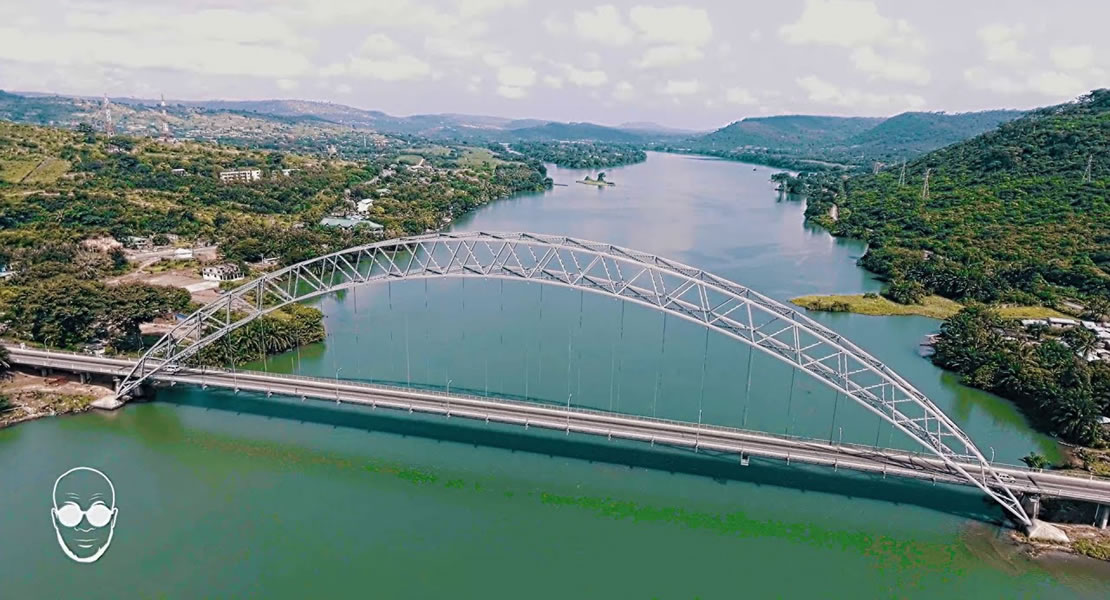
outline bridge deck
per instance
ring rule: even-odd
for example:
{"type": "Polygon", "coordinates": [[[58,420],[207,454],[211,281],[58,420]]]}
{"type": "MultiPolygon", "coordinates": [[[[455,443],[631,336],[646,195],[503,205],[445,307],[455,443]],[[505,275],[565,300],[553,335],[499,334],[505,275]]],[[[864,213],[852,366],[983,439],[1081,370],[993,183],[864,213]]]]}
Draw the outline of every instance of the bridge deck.
{"type": "MultiPolygon", "coordinates": [[[[688,448],[849,469],[854,471],[972,486],[968,480],[934,456],[902,450],[851,444],[840,444],[719,426],[704,425],[584,409],[461,394],[451,394],[331,379],[244,371],[181,369],[172,373],[158,372],[155,379],[172,384],[186,384],[352,403],[371,407],[517,425],[688,448]]],[[[997,463],[992,466],[1014,491],[1110,505],[1110,480],[1062,474],[997,463]]],[[[115,376],[125,375],[135,364],[129,360],[9,347],[13,364],[115,376]]],[[[964,468],[985,478],[977,462],[967,461],[964,468]]]]}

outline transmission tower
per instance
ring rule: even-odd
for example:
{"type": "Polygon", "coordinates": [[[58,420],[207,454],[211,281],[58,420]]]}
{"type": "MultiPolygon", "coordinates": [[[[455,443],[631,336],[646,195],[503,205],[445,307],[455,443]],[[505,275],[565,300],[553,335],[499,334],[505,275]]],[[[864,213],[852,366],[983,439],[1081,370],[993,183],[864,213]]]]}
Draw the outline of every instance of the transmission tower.
{"type": "Polygon", "coordinates": [[[114,134],[114,125],[112,120],[111,107],[110,102],[105,92],[103,97],[102,108],[104,113],[105,131],[109,136],[114,134]]]}
{"type": "Polygon", "coordinates": [[[928,168],[925,173],[921,197],[922,200],[927,200],[929,195],[929,181],[932,169],[928,168]]]}
{"type": "Polygon", "coordinates": [[[1093,154],[1089,154],[1084,176],[1083,183],[1091,183],[1092,181],[1093,154]]]}
{"type": "Polygon", "coordinates": [[[172,135],[169,128],[168,117],[166,110],[166,104],[163,93],[160,102],[161,137],[163,142],[172,142],[172,135]]]}
{"type": "Polygon", "coordinates": [[[906,160],[904,159],[902,163],[901,171],[899,181],[899,186],[905,186],[906,182],[906,160]]]}

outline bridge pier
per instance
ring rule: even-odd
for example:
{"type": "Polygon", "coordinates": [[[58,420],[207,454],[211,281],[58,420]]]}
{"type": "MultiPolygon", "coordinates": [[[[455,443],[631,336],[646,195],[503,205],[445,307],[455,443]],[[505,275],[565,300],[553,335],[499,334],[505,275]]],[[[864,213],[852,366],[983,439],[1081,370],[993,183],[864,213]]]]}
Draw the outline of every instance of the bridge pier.
{"type": "Polygon", "coordinates": [[[1031,519],[1035,520],[1039,517],[1040,500],[1040,496],[1036,494],[1024,494],[1021,500],[1022,507],[1031,519]]]}
{"type": "Polygon", "coordinates": [[[1105,530],[1107,527],[1110,520],[1110,505],[1097,504],[1096,509],[1095,520],[1094,525],[1100,529],[1105,530]]]}

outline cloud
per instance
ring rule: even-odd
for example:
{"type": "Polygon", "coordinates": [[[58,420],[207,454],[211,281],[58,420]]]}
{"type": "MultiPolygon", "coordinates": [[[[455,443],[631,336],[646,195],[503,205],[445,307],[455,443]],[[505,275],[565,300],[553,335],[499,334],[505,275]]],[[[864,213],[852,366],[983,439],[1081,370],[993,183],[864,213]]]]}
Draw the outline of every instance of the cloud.
{"type": "Polygon", "coordinates": [[[426,62],[411,55],[399,55],[391,57],[377,58],[352,57],[346,65],[344,74],[390,82],[419,80],[431,75],[432,71],[431,66],[426,62]]]}
{"type": "Polygon", "coordinates": [[[623,18],[613,5],[602,5],[586,11],[574,11],[574,26],[577,33],[582,38],[608,45],[621,46],[631,42],[633,37],[633,31],[624,22],[623,18]]]}
{"type": "Polygon", "coordinates": [[[696,80],[668,80],[660,91],[664,94],[674,96],[697,94],[701,89],[701,84],[696,80]]]}
{"type": "Polygon", "coordinates": [[[552,75],[545,75],[543,78],[543,83],[549,87],[558,89],[563,87],[564,80],[560,77],[552,75]]]}
{"type": "Polygon", "coordinates": [[[986,52],[987,60],[993,62],[1023,62],[1031,58],[1031,54],[1021,49],[1018,42],[1024,35],[1024,26],[1013,26],[1002,24],[993,24],[982,27],[977,31],[977,35],[981,41],[986,52]]]}
{"type": "Polygon", "coordinates": [[[602,85],[608,81],[608,76],[603,70],[597,69],[581,69],[569,64],[559,64],[558,66],[564,71],[567,81],[575,85],[585,87],[597,87],[602,85]]]}
{"type": "Polygon", "coordinates": [[[363,55],[374,56],[390,56],[400,53],[400,48],[396,42],[386,34],[376,33],[367,36],[360,47],[360,51],[363,55]]]}
{"type": "Polygon", "coordinates": [[[482,58],[484,63],[492,67],[500,67],[508,64],[510,57],[509,53],[505,52],[486,52],[482,58]]]}
{"type": "Polygon", "coordinates": [[[666,45],[649,48],[637,63],[638,68],[650,68],[669,67],[699,60],[704,57],[703,52],[694,46],[666,45]]]}
{"type": "Polygon", "coordinates": [[[458,59],[464,59],[471,58],[478,53],[477,45],[474,41],[443,36],[430,36],[424,39],[424,48],[428,53],[449,58],[458,59]]]}
{"type": "Polygon", "coordinates": [[[729,103],[741,105],[752,105],[758,103],[758,101],[747,89],[739,87],[731,87],[726,90],[725,99],[729,103]]]}
{"type": "Polygon", "coordinates": [[[1008,75],[998,73],[986,67],[972,67],[964,70],[964,78],[972,87],[997,93],[1006,94],[1013,94],[1025,91],[1027,87],[1024,82],[1018,80],[1008,75]]]}
{"type": "Polygon", "coordinates": [[[620,81],[614,88],[612,94],[612,98],[622,101],[627,101],[635,98],[635,88],[629,81],[620,81]]]}
{"type": "Polygon", "coordinates": [[[1054,64],[1059,68],[1068,71],[1076,71],[1088,69],[1094,66],[1095,60],[1095,55],[1094,48],[1090,45],[1078,45],[1076,46],[1061,46],[1055,47],[1050,50],[1050,56],[1054,64]]]}
{"type": "Polygon", "coordinates": [[[282,90],[289,91],[295,89],[299,86],[299,82],[293,79],[283,78],[276,81],[277,86],[282,90]]]}
{"type": "Polygon", "coordinates": [[[712,37],[712,26],[707,12],[703,9],[680,5],[667,7],[634,6],[630,12],[630,19],[639,31],[644,41],[662,43],[698,46],[706,44],[712,37]]]}
{"type": "Polygon", "coordinates": [[[901,111],[913,109],[919,109],[925,105],[925,100],[921,96],[910,94],[884,94],[872,92],[866,92],[849,88],[841,88],[814,75],[809,75],[795,79],[796,83],[806,92],[810,100],[821,103],[844,107],[880,109],[896,110],[901,111]]]}
{"type": "Polygon", "coordinates": [[[1051,71],[1041,71],[1029,77],[1028,84],[1029,88],[1047,96],[1056,97],[1076,97],[1090,90],[1087,85],[1079,78],[1071,74],[1051,71]]]}
{"type": "Polygon", "coordinates": [[[525,97],[527,94],[526,90],[520,87],[502,85],[497,88],[497,92],[500,96],[511,99],[519,99],[525,97]]]}
{"type": "Polygon", "coordinates": [[[463,16],[474,16],[502,10],[506,8],[523,6],[527,0],[457,0],[459,11],[463,16]]]}
{"type": "Polygon", "coordinates": [[[549,33],[556,35],[561,35],[569,32],[570,28],[568,24],[555,15],[549,15],[543,20],[542,24],[545,30],[549,33]]]}
{"type": "Polygon", "coordinates": [[[874,78],[883,79],[898,82],[923,85],[929,82],[931,78],[929,70],[919,65],[887,56],[880,55],[870,45],[855,49],[851,56],[853,63],[857,69],[870,74],[874,78]]]}
{"type": "Polygon", "coordinates": [[[510,66],[503,66],[498,69],[498,80],[501,85],[516,88],[523,88],[532,86],[536,82],[537,76],[536,71],[530,67],[510,66]]]}
{"type": "Polygon", "coordinates": [[[920,50],[924,49],[924,43],[905,19],[894,20],[881,15],[875,2],[868,0],[808,0],[798,21],[782,26],[779,30],[780,38],[791,44],[819,44],[855,48],[863,46],[883,46],[909,48],[920,50]]]}

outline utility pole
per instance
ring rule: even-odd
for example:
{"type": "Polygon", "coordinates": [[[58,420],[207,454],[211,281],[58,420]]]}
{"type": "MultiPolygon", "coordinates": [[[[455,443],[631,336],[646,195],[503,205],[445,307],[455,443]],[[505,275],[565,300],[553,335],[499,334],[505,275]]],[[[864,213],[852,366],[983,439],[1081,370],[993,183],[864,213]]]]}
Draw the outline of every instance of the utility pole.
{"type": "Polygon", "coordinates": [[[1087,164],[1085,171],[1083,182],[1086,183],[1092,183],[1093,154],[1089,154],[1087,164]]]}
{"type": "Polygon", "coordinates": [[[929,193],[929,181],[932,169],[928,168],[925,173],[921,197],[922,200],[927,200],[929,193]]]}
{"type": "Polygon", "coordinates": [[[162,141],[168,143],[173,140],[171,135],[168,123],[168,116],[166,110],[166,104],[163,93],[160,102],[161,137],[162,141]]]}
{"type": "Polygon", "coordinates": [[[105,133],[110,136],[114,134],[114,126],[112,121],[111,108],[111,104],[105,92],[103,98],[102,107],[103,107],[105,123],[105,133]]]}

